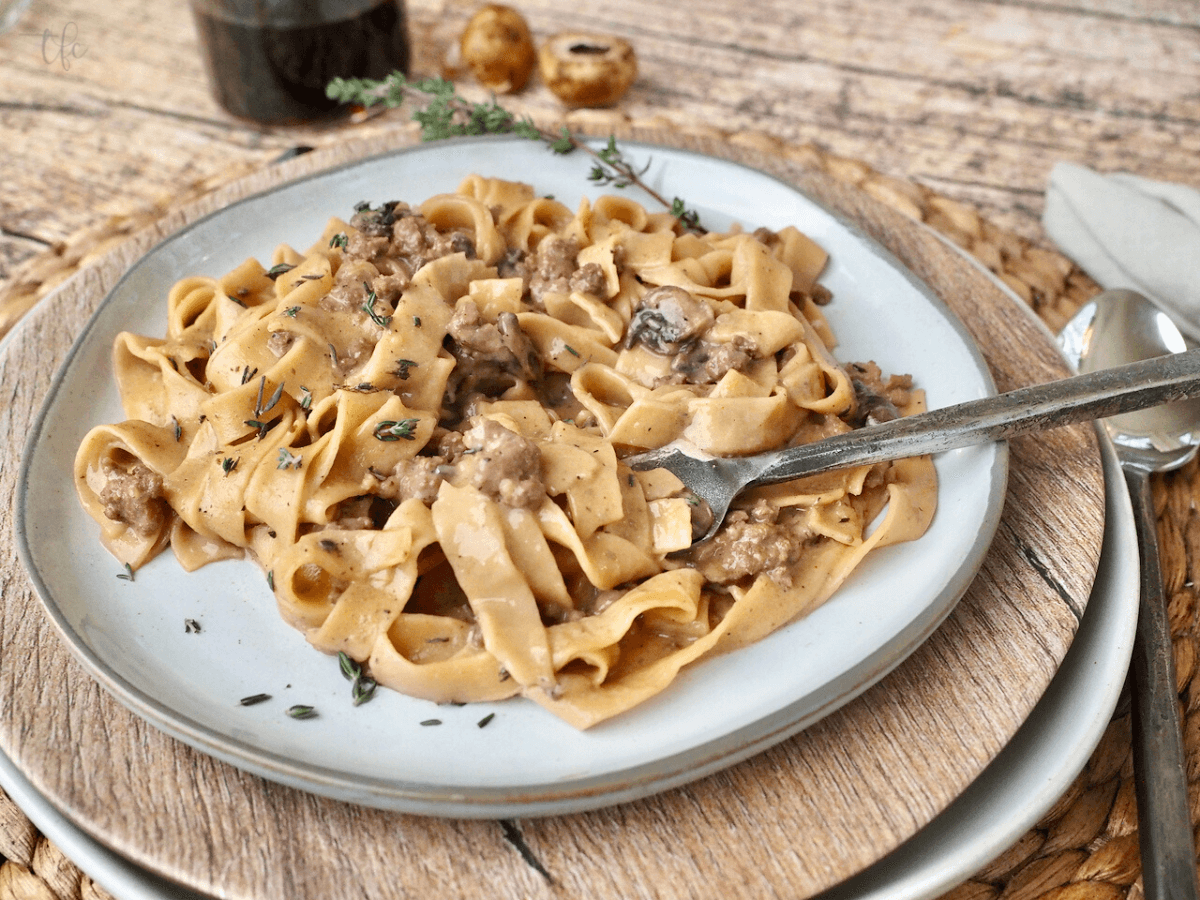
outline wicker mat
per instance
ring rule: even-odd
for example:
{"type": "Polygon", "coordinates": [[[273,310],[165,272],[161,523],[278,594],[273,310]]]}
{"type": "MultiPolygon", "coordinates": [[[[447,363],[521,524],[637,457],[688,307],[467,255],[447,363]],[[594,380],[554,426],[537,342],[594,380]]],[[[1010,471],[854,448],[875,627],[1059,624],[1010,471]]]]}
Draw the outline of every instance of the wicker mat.
{"type": "MultiPolygon", "coordinates": [[[[944,896],[943,900],[1092,900],[1140,899],[1142,895],[1128,710],[1123,702],[1086,767],[1043,820],[982,871],[944,896]]],[[[1025,300],[1054,332],[1099,288],[1066,258],[992,225],[969,207],[916,184],[877,173],[861,162],[834,156],[810,145],[786,145],[765,134],[702,132],[706,135],[791,159],[853,185],[917,221],[923,221],[971,253],[1025,300]]],[[[1193,824],[1200,816],[1200,688],[1195,684],[1198,602],[1190,565],[1200,557],[1200,469],[1194,463],[1154,480],[1165,584],[1168,595],[1179,689],[1183,708],[1193,824]]],[[[250,163],[178,193],[153,208],[107,220],[25,263],[0,295],[0,336],[55,286],[130,235],[162,216],[169,208],[247,173],[250,163]]],[[[0,791],[0,900],[67,900],[109,897],[43,836],[13,802],[0,791]]],[[[646,122],[650,126],[675,123],[646,122]]]]}

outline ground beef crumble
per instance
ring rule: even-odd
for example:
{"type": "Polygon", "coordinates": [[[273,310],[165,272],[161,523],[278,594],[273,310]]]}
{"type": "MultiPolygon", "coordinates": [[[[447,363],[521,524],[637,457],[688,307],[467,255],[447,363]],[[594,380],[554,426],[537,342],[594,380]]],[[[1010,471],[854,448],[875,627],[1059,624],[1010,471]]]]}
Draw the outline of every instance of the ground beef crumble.
{"type": "Polygon", "coordinates": [[[571,291],[598,297],[606,297],[608,284],[606,275],[602,267],[596,263],[586,263],[571,274],[567,282],[571,291]]]}
{"type": "Polygon", "coordinates": [[[106,517],[125,524],[141,537],[150,537],[161,533],[173,515],[163,495],[163,478],[142,463],[136,461],[125,467],[108,458],[102,462],[102,471],[106,479],[105,484],[99,495],[106,517]]]}
{"type": "Polygon", "coordinates": [[[457,463],[457,467],[465,480],[496,501],[515,508],[537,508],[546,497],[546,488],[542,478],[541,455],[536,445],[524,437],[510,430],[494,420],[478,418],[463,435],[467,449],[457,463]]]}
{"type": "Polygon", "coordinates": [[[577,267],[576,262],[579,250],[577,242],[572,239],[556,237],[549,237],[540,242],[534,254],[533,264],[530,274],[529,291],[531,299],[535,307],[544,308],[543,299],[547,293],[570,293],[570,280],[577,267]]]}
{"type": "Polygon", "coordinates": [[[414,497],[428,504],[436,499],[439,487],[444,480],[472,486],[502,505],[517,508],[537,508],[545,498],[546,490],[542,475],[541,454],[536,444],[492,419],[473,417],[463,423],[463,430],[444,430],[432,444],[432,452],[399,462],[390,473],[378,473],[380,496],[399,503],[414,497]]]}
{"type": "Polygon", "coordinates": [[[789,567],[798,560],[802,551],[813,537],[811,530],[804,524],[802,515],[790,508],[782,511],[763,500],[749,509],[734,510],[729,513],[721,530],[710,540],[697,545],[690,551],[691,561],[709,582],[725,585],[735,584],[764,572],[786,587],[791,582],[789,567]]]}
{"type": "Polygon", "coordinates": [[[444,472],[447,465],[445,457],[435,456],[418,456],[397,463],[392,472],[381,478],[379,488],[380,496],[400,502],[415,498],[428,505],[436,499],[438,489],[444,478],[444,472]]]}

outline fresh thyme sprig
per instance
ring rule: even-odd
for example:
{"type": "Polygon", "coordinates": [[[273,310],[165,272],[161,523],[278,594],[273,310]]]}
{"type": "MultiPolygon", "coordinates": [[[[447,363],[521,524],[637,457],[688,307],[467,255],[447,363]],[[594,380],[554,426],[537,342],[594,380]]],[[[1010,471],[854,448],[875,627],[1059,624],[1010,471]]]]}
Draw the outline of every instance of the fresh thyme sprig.
{"type": "Polygon", "coordinates": [[[642,180],[648,166],[639,169],[624,156],[612,134],[604,148],[597,150],[573,135],[565,125],[557,132],[541,129],[528,117],[520,118],[498,104],[494,98],[487,102],[472,102],[458,94],[452,82],[442,78],[427,78],[411,81],[397,71],[380,80],[353,78],[335,78],[327,84],[326,95],[343,104],[356,104],[366,108],[382,105],[390,109],[410,105],[413,120],[420,125],[423,140],[430,141],[453,137],[492,134],[511,134],[544,143],[552,152],[564,155],[578,149],[592,156],[595,162],[589,177],[591,181],[619,188],[637,186],[669,211],[685,229],[702,233],[698,214],[677,197],[669,201],[642,180]]]}
{"type": "MultiPolygon", "coordinates": [[[[639,170],[635,169],[631,163],[625,159],[617,145],[614,136],[610,135],[606,146],[594,154],[598,162],[592,169],[588,177],[591,181],[612,186],[621,189],[634,185],[641,185],[641,176],[649,169],[649,163],[639,170]]],[[[682,200],[675,198],[674,204],[668,204],[659,197],[664,206],[683,205],[682,200]]]]}

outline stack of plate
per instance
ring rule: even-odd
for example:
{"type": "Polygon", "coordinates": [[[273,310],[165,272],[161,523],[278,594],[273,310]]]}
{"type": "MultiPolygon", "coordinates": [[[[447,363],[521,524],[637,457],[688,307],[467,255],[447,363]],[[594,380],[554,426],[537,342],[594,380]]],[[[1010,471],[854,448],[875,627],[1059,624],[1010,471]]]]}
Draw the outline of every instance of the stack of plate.
{"type": "MultiPolygon", "coordinates": [[[[222,563],[185,575],[168,553],[124,581],[70,490],[71,464],[81,436],[94,424],[124,418],[107,369],[112,338],[121,330],[163,334],[166,290],[186,274],[221,275],[251,256],[266,258],[278,243],[309,247],[331,215],[346,215],[358,200],[419,199],[454,188],[470,172],[524,180],[568,203],[585,191],[588,162],[515,140],[470,140],[358,159],[226,204],[179,231],[140,258],[106,295],[93,280],[75,279],[4,342],[6,383],[48,338],[44,323],[99,306],[67,354],[68,326],[51,349],[63,365],[50,385],[34,385],[41,412],[10,410],[10,434],[31,434],[20,468],[15,535],[25,571],[56,629],[18,637],[62,657],[64,643],[91,678],[73,672],[31,734],[19,692],[1,739],[0,782],[43,831],[111,892],[127,898],[191,896],[150,869],[196,888],[246,891],[244,880],[221,886],[191,858],[174,858],[171,839],[153,846],[133,819],[181,810],[185,800],[159,800],[113,784],[148,766],[161,793],[181,761],[226,774],[225,763],[292,790],[394,813],[478,819],[576,815],[638,800],[630,821],[674,789],[741,763],[734,777],[691,788],[742,804],[768,780],[785,789],[798,761],[813,765],[815,799],[825,790],[846,806],[798,820],[791,851],[810,840],[834,867],[786,883],[835,896],[931,897],[956,884],[1010,845],[1061,795],[1082,767],[1110,718],[1127,666],[1136,608],[1137,566],[1131,514],[1111,449],[1100,439],[1061,463],[1082,466],[1107,489],[1103,509],[1089,511],[1086,482],[1078,487],[1083,519],[1105,524],[1072,536],[1077,553],[1032,546],[1047,518],[1011,509],[1048,476],[1016,453],[994,444],[939,456],[939,511],[923,539],[875,553],[829,604],[749,648],[695,665],[657,699],[583,734],[523,701],[437,711],[440,727],[419,727],[433,714],[428,703],[390,694],[352,708],[337,664],[319,656],[280,620],[258,568],[249,563],[222,563]],[[879,761],[912,759],[891,743],[945,718],[913,683],[953,704],[954,668],[1004,666],[1010,628],[1047,653],[1010,660],[1015,672],[996,672],[995,684],[1023,681],[1027,695],[949,709],[948,733],[961,734],[974,753],[927,761],[892,784],[846,791],[821,773],[871,768],[849,725],[870,720],[879,761]],[[51,738],[79,715],[124,714],[90,679],[134,713],[203,756],[156,735],[172,759],[92,759],[86,776],[72,770],[51,738]],[[819,848],[824,817],[894,818],[882,836],[852,850],[819,848]],[[1063,633],[1026,634],[1040,625],[1019,612],[1041,602],[1040,592],[1066,598],[1063,633]],[[296,722],[271,705],[240,706],[236,699],[261,691],[318,707],[319,718],[296,722]],[[997,644],[980,650],[951,645],[981,620],[997,644]],[[1028,573],[1006,571],[1023,554],[1028,573]],[[202,623],[199,635],[184,629],[189,617],[202,623]],[[82,800],[85,788],[111,800],[82,800]]],[[[1021,303],[928,233],[871,208],[862,222],[860,197],[835,213],[780,177],[722,159],[663,146],[629,145],[650,163],[646,177],[666,196],[687,196],[710,228],[795,225],[831,252],[824,282],[836,299],[827,309],[842,360],[876,360],[886,372],[910,372],[934,408],[994,392],[993,371],[1054,377],[1053,344],[1021,303]],[[945,299],[904,265],[930,258],[942,294],[962,282],[987,295],[945,299]],[[1002,334],[959,318],[964,309],[1007,330],[1002,334]],[[998,361],[1017,346],[1029,359],[998,361]]],[[[281,795],[269,783],[228,774],[204,803],[218,813],[273,806],[281,795]]],[[[262,823],[247,821],[215,842],[249,840],[262,823]]],[[[402,815],[396,828],[423,827],[402,815]]],[[[18,669],[10,653],[0,668],[18,669]]]]}

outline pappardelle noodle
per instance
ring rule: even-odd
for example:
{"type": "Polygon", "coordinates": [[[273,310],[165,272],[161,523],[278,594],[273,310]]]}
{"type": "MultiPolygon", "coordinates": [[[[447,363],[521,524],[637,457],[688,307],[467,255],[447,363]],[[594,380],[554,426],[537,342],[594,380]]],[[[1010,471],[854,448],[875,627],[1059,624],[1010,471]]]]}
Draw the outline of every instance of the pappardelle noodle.
{"type": "Polygon", "coordinates": [[[78,450],[74,477],[83,506],[100,525],[103,544],[122,562],[138,568],[170,544],[185,570],[247,553],[265,569],[283,618],[323,652],[349,654],[381,685],[434,702],[493,701],[524,694],[577,728],[588,728],[666,689],[683,665],[750,644],[823,603],[873,548],[921,536],[934,513],[937,483],[928,457],[869,466],[748,491],[713,540],[691,547],[706,509],[667,471],[632,472],[622,458],[678,440],[713,455],[742,455],[806,442],[920,408],[924,399],[906,376],[885,377],[873,363],[838,364],[822,307],[831,297],[817,281],[827,254],[796,229],[694,233],[628,198],[607,196],[570,208],[522,183],[470,175],[456,191],[420,203],[359,204],[348,222],[335,218],[307,253],[280,246],[267,269],[252,258],[221,278],[185,277],[169,291],[167,336],[118,335],[112,359],[127,421],[92,428],[78,450]]]}

